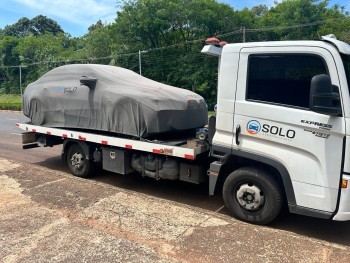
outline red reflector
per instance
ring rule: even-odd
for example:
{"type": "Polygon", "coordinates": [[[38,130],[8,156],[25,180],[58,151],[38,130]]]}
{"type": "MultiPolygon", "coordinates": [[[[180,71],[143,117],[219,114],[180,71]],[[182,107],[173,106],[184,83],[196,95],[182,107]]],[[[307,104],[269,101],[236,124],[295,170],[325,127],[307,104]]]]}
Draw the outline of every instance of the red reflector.
{"type": "Polygon", "coordinates": [[[132,149],[132,145],[125,145],[125,148],[128,149],[132,149]]]}
{"type": "Polygon", "coordinates": [[[108,145],[108,141],[102,141],[103,146],[104,145],[108,145]]]}
{"type": "Polygon", "coordinates": [[[46,134],[51,135],[51,132],[49,131],[46,132],[48,133],[46,134]]]}
{"type": "Polygon", "coordinates": [[[159,153],[157,154],[161,153],[161,150],[155,149],[154,148],[152,152],[155,153],[159,153]]]}
{"type": "Polygon", "coordinates": [[[86,138],[84,137],[80,137],[80,140],[85,141],[86,141],[86,138]]]}
{"type": "Polygon", "coordinates": [[[63,134],[62,136],[63,138],[67,138],[67,134],[63,134]]]}
{"type": "Polygon", "coordinates": [[[19,125],[20,124],[16,123],[16,126],[19,127],[19,125]]]}
{"type": "Polygon", "coordinates": [[[194,156],[192,155],[185,154],[184,156],[187,160],[188,159],[194,160],[194,156]]]}
{"type": "Polygon", "coordinates": [[[36,129],[32,129],[32,132],[36,132],[36,129]]]}

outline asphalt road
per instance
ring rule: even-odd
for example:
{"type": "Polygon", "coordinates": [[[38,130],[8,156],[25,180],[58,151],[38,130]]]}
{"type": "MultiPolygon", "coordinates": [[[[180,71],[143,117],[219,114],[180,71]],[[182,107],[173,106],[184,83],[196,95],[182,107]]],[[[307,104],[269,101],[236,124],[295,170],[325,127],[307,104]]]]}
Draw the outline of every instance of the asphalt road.
{"type": "MultiPolygon", "coordinates": [[[[176,202],[182,205],[186,205],[195,209],[199,208],[218,215],[227,216],[228,212],[224,206],[221,195],[213,197],[208,197],[208,185],[202,185],[199,186],[186,183],[161,180],[157,181],[136,175],[124,176],[104,172],[89,180],[94,182],[117,187],[127,191],[131,190],[136,193],[144,194],[147,196],[176,202]]],[[[20,131],[15,125],[16,122],[25,122],[26,118],[21,113],[5,112],[0,112],[0,157],[26,164],[31,164],[69,175],[65,164],[61,162],[61,147],[57,146],[50,148],[38,148],[27,150],[22,150],[21,143],[20,131]]],[[[346,248],[350,245],[350,222],[338,222],[284,213],[278,220],[269,226],[268,229],[280,231],[284,233],[290,233],[295,236],[314,239],[346,248]]],[[[259,227],[254,227],[254,231],[259,231],[259,227]]],[[[257,240],[257,247],[261,241],[257,240]]]]}

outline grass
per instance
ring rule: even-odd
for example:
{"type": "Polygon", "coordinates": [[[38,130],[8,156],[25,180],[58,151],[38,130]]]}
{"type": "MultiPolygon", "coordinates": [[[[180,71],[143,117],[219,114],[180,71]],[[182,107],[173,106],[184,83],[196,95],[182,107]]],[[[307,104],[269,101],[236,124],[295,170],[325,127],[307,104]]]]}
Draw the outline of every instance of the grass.
{"type": "Polygon", "coordinates": [[[8,94],[1,94],[0,97],[0,110],[21,110],[21,97],[20,95],[8,94]]]}

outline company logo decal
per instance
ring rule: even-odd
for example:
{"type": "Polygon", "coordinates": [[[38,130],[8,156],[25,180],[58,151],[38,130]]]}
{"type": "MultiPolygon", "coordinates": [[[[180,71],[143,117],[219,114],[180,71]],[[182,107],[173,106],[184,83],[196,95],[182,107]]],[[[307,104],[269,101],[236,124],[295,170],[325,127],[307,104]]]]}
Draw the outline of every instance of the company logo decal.
{"type": "Polygon", "coordinates": [[[261,129],[261,127],[260,123],[256,120],[252,120],[247,123],[247,127],[246,128],[248,133],[253,135],[259,133],[261,129]]]}
{"type": "Polygon", "coordinates": [[[200,96],[199,96],[195,94],[182,94],[182,96],[186,101],[197,100],[195,99],[200,99],[200,96]]]}
{"type": "Polygon", "coordinates": [[[64,87],[59,87],[58,90],[58,96],[62,96],[64,93],[64,87]]]}
{"type": "Polygon", "coordinates": [[[73,93],[77,91],[78,87],[59,87],[58,90],[58,96],[61,96],[65,94],[66,93],[73,93]]]}
{"type": "Polygon", "coordinates": [[[313,121],[305,120],[301,120],[301,123],[306,124],[312,125],[318,127],[319,129],[330,130],[333,128],[333,125],[330,124],[317,122],[313,121]]]}
{"type": "Polygon", "coordinates": [[[330,135],[329,133],[326,133],[315,131],[308,129],[304,129],[304,131],[312,133],[315,137],[324,138],[322,139],[327,139],[331,136],[330,135]]]}
{"type": "Polygon", "coordinates": [[[296,131],[291,129],[287,129],[282,127],[277,126],[268,124],[266,123],[260,124],[260,122],[256,120],[250,120],[247,124],[246,129],[249,134],[254,135],[259,134],[257,133],[261,132],[261,135],[284,140],[290,141],[290,140],[295,138],[296,134],[296,131]]]}

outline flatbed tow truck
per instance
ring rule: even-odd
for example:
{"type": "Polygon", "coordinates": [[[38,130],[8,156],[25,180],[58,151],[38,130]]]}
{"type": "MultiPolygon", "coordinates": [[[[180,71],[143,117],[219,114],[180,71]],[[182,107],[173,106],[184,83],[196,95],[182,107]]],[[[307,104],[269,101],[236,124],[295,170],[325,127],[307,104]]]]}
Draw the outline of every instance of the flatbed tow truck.
{"type": "Polygon", "coordinates": [[[285,203],[290,212],[332,220],[350,220],[350,191],[348,185],[350,178],[350,46],[329,35],[318,41],[291,41],[244,43],[222,45],[206,45],[201,52],[218,57],[219,62],[218,92],[216,117],[210,117],[208,130],[203,129],[191,138],[178,138],[175,134],[171,140],[152,140],[132,139],[116,135],[69,129],[55,128],[17,123],[18,127],[26,132],[23,135],[23,149],[41,146],[51,146],[63,144],[62,155],[73,175],[86,177],[94,172],[94,166],[99,165],[105,170],[121,174],[128,174],[136,171],[143,175],[157,179],[181,180],[197,184],[209,181],[209,195],[222,190],[223,198],[228,209],[235,218],[257,224],[267,224],[276,218],[285,203]]]}

